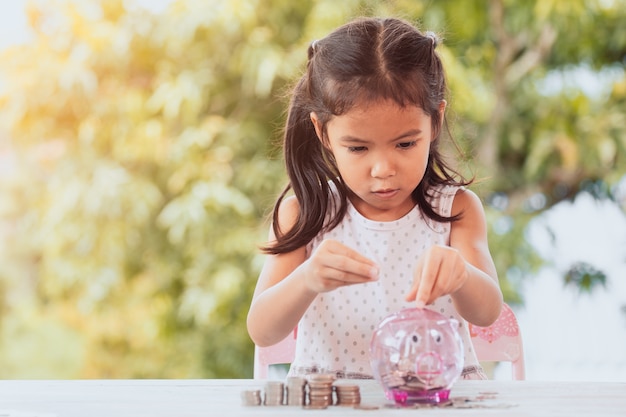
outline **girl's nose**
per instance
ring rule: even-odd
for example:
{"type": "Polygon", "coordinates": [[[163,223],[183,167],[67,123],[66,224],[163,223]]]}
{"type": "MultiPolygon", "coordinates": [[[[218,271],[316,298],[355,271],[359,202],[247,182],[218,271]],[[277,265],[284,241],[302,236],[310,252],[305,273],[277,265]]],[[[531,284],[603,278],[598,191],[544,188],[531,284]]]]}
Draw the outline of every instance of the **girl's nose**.
{"type": "Polygon", "coordinates": [[[374,178],[388,178],[396,174],[395,170],[395,166],[390,158],[380,157],[374,161],[371,170],[371,176],[374,178]]]}

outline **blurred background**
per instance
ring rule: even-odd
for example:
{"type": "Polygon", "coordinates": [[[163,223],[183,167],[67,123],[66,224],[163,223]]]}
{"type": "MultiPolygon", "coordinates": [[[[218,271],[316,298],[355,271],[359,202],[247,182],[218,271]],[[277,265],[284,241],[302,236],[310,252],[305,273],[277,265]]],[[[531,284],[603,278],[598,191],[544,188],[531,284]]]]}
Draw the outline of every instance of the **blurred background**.
{"type": "MultiPolygon", "coordinates": [[[[0,378],[251,378],[253,347],[245,329],[245,318],[262,260],[257,248],[267,236],[267,217],[278,192],[286,184],[279,144],[289,88],[304,68],[308,44],[351,18],[362,15],[400,16],[444,37],[440,51],[446,65],[450,89],[448,117],[464,156],[460,170],[479,179],[472,187],[484,201],[490,227],[490,245],[506,300],[517,313],[524,337],[528,379],[626,380],[626,0],[467,1],[373,0],[172,0],[150,1],[114,0],[40,1],[14,0],[0,4],[0,378]]],[[[494,378],[506,378],[507,367],[495,367],[494,378]]]]}

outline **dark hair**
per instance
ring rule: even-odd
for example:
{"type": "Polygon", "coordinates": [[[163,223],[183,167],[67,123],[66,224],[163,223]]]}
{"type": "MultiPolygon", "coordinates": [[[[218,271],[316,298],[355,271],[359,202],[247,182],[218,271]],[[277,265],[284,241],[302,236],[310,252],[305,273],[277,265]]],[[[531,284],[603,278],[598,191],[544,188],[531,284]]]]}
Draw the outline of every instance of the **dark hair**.
{"type": "MultiPolygon", "coordinates": [[[[293,90],[284,133],[284,154],[289,183],[280,195],[273,210],[273,227],[277,240],[263,248],[264,252],[273,254],[286,253],[306,245],[322,230],[333,230],[346,214],[348,190],[340,175],[332,155],[317,137],[309,114],[315,111],[325,136],[327,123],[332,117],[344,114],[361,101],[392,100],[401,106],[418,106],[431,117],[434,136],[440,136],[442,123],[440,105],[447,92],[444,70],[440,59],[435,51],[438,41],[433,32],[423,34],[411,24],[403,20],[391,18],[360,18],[338,28],[323,39],[313,42],[309,47],[306,71],[293,90]],[[300,204],[299,214],[291,230],[280,230],[278,219],[279,206],[291,189],[300,204]],[[335,184],[339,194],[338,202],[334,197],[329,181],[335,184]]],[[[444,184],[467,185],[472,181],[466,181],[445,163],[439,151],[438,139],[432,142],[424,178],[412,193],[413,199],[425,216],[439,222],[455,221],[460,216],[446,217],[436,212],[429,202],[431,187],[444,184]]]]}

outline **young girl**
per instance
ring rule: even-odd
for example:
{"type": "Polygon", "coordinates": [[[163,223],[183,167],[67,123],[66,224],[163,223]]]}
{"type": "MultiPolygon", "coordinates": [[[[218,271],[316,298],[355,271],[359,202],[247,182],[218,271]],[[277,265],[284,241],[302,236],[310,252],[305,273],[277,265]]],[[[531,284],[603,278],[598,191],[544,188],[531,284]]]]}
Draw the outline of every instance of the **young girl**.
{"type": "Polygon", "coordinates": [[[374,328],[388,314],[410,307],[428,308],[459,320],[465,348],[464,378],[485,378],[472,349],[467,322],[486,327],[498,318],[502,302],[495,267],[489,251],[484,210],[476,195],[463,187],[469,184],[445,163],[440,152],[444,124],[446,83],[440,58],[435,51],[438,41],[433,33],[423,34],[406,21],[395,19],[363,18],[350,22],[309,46],[307,70],[294,89],[284,133],[284,153],[290,182],[276,203],[268,245],[264,249],[268,256],[256,287],[247,320],[249,335],[258,346],[268,346],[283,340],[297,325],[297,349],[290,373],[331,372],[339,377],[370,378],[369,345],[374,328]]]}

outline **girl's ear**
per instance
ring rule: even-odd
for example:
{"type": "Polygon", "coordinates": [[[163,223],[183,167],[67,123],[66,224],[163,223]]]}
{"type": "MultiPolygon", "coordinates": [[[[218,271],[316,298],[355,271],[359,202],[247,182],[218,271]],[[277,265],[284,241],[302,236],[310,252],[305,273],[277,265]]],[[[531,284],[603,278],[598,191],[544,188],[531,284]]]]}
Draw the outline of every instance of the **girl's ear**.
{"type": "Polygon", "coordinates": [[[318,139],[324,144],[321,124],[317,115],[314,111],[310,113],[310,118],[314,126],[318,139]]]}
{"type": "Polygon", "coordinates": [[[443,127],[445,114],[445,110],[447,105],[447,101],[446,100],[442,100],[439,105],[439,126],[437,126],[437,131],[432,135],[432,139],[431,140],[433,141],[438,137],[440,132],[441,132],[443,127]]]}
{"type": "Polygon", "coordinates": [[[439,108],[440,116],[440,120],[443,122],[445,114],[445,110],[447,105],[447,101],[446,100],[442,100],[440,103],[439,108]]]}

